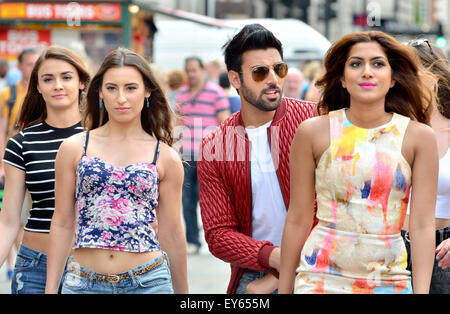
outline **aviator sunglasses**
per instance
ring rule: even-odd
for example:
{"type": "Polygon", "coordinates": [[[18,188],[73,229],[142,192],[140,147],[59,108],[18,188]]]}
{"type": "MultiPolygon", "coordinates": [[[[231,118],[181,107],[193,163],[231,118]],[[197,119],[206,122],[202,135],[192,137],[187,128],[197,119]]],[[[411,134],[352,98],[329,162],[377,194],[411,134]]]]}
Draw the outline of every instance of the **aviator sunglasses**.
{"type": "MultiPolygon", "coordinates": [[[[263,65],[258,65],[253,67],[252,68],[252,77],[254,81],[258,82],[262,81],[268,77],[270,70],[269,66],[263,65]]],[[[288,71],[288,66],[285,62],[280,62],[273,65],[273,67],[274,71],[278,77],[283,78],[285,77],[288,71]]]]}

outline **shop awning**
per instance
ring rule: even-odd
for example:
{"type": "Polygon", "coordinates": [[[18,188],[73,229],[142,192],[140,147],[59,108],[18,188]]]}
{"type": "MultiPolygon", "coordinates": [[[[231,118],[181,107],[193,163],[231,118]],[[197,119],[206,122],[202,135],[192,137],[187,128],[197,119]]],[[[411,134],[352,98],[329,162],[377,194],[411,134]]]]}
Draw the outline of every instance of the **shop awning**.
{"type": "Polygon", "coordinates": [[[203,25],[222,28],[232,28],[223,21],[222,20],[213,18],[199,14],[194,13],[176,9],[160,6],[156,4],[142,0],[132,0],[132,3],[137,5],[142,8],[148,11],[168,16],[179,19],[184,20],[195,22],[203,25]]]}

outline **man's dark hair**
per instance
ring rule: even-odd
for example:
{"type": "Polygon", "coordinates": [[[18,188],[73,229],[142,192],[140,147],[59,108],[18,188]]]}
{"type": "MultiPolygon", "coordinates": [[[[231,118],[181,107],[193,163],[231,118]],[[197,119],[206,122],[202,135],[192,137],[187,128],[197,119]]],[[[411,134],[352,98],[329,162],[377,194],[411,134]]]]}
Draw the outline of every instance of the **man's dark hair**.
{"type": "Polygon", "coordinates": [[[230,87],[231,85],[228,77],[228,73],[226,72],[221,72],[219,75],[218,81],[219,85],[220,86],[224,89],[226,89],[230,87]]]}
{"type": "Polygon", "coordinates": [[[277,49],[283,59],[283,51],[281,42],[275,37],[271,31],[259,24],[248,24],[221,48],[224,50],[225,63],[228,71],[232,70],[240,73],[242,64],[242,54],[247,51],[253,50],[273,48],[277,49]]]}

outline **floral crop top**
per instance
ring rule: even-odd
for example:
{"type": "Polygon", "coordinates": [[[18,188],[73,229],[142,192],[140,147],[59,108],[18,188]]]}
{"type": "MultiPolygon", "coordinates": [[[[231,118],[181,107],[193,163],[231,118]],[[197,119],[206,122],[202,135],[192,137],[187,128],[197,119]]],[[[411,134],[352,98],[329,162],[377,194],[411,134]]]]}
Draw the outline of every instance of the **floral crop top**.
{"type": "Polygon", "coordinates": [[[158,204],[159,193],[158,188],[159,181],[156,163],[159,153],[160,141],[157,142],[153,163],[141,163],[131,164],[125,167],[114,166],[96,157],[86,156],[86,150],[90,134],[86,131],[82,157],[77,167],[76,190],[76,203],[75,207],[77,223],[74,248],[96,248],[132,252],[147,252],[161,250],[156,234],[150,223],[155,221],[155,209],[158,204]]]}

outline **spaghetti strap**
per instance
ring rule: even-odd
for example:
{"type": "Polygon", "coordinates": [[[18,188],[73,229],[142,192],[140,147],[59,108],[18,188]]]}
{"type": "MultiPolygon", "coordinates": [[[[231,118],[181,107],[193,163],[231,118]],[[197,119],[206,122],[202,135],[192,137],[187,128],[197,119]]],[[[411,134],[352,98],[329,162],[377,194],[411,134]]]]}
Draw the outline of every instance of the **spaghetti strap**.
{"type": "Polygon", "coordinates": [[[156,146],[154,157],[152,164],[156,165],[157,160],[159,156],[160,150],[160,140],[158,140],[156,146]]]}
{"type": "Polygon", "coordinates": [[[89,131],[86,131],[84,137],[83,153],[83,156],[87,155],[86,154],[87,147],[89,139],[89,131]]]}

